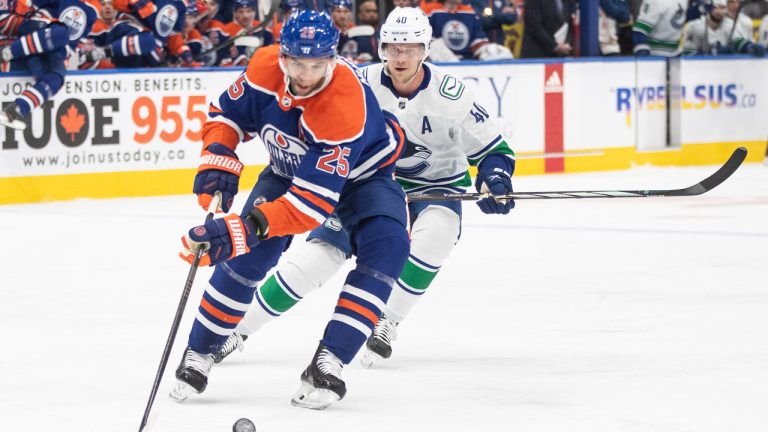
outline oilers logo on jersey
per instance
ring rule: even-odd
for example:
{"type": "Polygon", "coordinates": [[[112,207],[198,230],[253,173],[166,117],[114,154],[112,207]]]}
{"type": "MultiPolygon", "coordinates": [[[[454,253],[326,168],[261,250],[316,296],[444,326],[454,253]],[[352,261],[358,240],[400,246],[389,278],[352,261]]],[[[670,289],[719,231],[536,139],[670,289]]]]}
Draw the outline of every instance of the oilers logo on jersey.
{"type": "Polygon", "coordinates": [[[262,131],[261,137],[269,153],[274,170],[279,174],[285,177],[291,178],[294,176],[302,158],[308,150],[308,146],[300,140],[284,133],[271,124],[266,124],[262,131]]]}
{"type": "Polygon", "coordinates": [[[449,20],[443,28],[442,32],[442,36],[449,48],[458,51],[465,49],[468,45],[470,40],[470,32],[468,27],[463,22],[456,20],[449,20]]]}
{"type": "Polygon", "coordinates": [[[86,13],[78,6],[70,6],[62,11],[62,12],[57,19],[67,27],[69,34],[69,40],[74,41],[78,40],[83,36],[87,21],[86,13]]]}
{"type": "Polygon", "coordinates": [[[155,20],[155,27],[158,34],[162,37],[167,37],[174,28],[178,19],[178,11],[173,5],[167,4],[158,11],[155,20]]]}

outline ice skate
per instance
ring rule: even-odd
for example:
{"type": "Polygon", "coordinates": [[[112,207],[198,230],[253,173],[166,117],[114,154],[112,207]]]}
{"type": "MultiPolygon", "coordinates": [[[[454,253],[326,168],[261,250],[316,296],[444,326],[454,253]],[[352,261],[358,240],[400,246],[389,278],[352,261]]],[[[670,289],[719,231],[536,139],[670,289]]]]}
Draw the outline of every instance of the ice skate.
{"type": "Polygon", "coordinates": [[[24,122],[24,118],[21,114],[17,105],[14,103],[5,108],[3,111],[0,111],[0,125],[9,127],[13,129],[20,130],[24,130],[26,127],[26,123],[24,122]]]}
{"type": "Polygon", "coordinates": [[[176,371],[177,382],[173,390],[171,390],[170,397],[180,403],[184,401],[193,393],[202,393],[207,386],[208,375],[213,364],[214,358],[213,354],[200,354],[187,347],[184,354],[182,361],[176,371]]]}
{"type": "Polygon", "coordinates": [[[239,332],[235,331],[228,338],[218,351],[214,353],[214,361],[217,365],[219,363],[236,349],[242,351],[245,349],[244,342],[249,337],[246,335],[241,335],[239,332]]]}
{"type": "Polygon", "coordinates": [[[362,367],[371,368],[378,360],[389,358],[392,353],[391,343],[396,339],[397,333],[397,323],[390,319],[386,315],[382,315],[373,331],[372,335],[368,339],[366,343],[366,350],[361,360],[362,367]]]}
{"type": "Polygon", "coordinates": [[[324,409],[345,396],[346,388],[344,381],[340,377],[343,364],[339,359],[324,346],[320,345],[313,358],[311,363],[301,375],[302,384],[291,400],[291,404],[295,406],[319,410],[324,409]]]}

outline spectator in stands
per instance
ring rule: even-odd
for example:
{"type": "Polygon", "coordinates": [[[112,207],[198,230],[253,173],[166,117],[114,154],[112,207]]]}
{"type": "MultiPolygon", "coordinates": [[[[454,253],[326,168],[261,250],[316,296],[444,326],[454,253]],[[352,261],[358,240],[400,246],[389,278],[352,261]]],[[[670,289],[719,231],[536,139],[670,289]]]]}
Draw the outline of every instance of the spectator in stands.
{"type": "Polygon", "coordinates": [[[340,33],[342,40],[349,29],[355,26],[352,15],[352,0],[332,0],[331,5],[330,14],[333,21],[340,33]]]}
{"type": "Polygon", "coordinates": [[[572,16],[575,10],[575,0],[526,0],[524,14],[524,32],[521,57],[526,58],[557,57],[573,55],[572,40],[572,16]]]}
{"type": "Polygon", "coordinates": [[[375,0],[362,0],[357,7],[358,12],[357,14],[359,25],[349,29],[340,35],[339,50],[339,54],[343,57],[356,63],[363,63],[375,61],[379,61],[378,50],[378,26],[379,22],[378,13],[378,8],[375,0]]]}
{"type": "MultiPolygon", "coordinates": [[[[254,31],[260,22],[256,20],[256,3],[252,0],[234,0],[232,13],[233,21],[227,24],[217,20],[211,21],[208,30],[208,36],[214,46],[220,46],[232,39],[242,35],[255,36],[262,39],[263,46],[269,45],[273,43],[272,33],[267,30],[254,31]]],[[[221,66],[240,66],[245,65],[253,52],[246,47],[238,46],[233,43],[222,47],[217,52],[217,64],[221,66]]]]}
{"type": "Polygon", "coordinates": [[[507,0],[468,0],[469,5],[473,8],[480,19],[483,30],[490,41],[499,44],[504,45],[505,35],[501,25],[510,25],[517,22],[518,16],[514,5],[507,0]]]}
{"type": "Polygon", "coordinates": [[[375,29],[378,29],[379,25],[379,18],[378,5],[376,0],[360,0],[357,5],[357,25],[367,25],[371,26],[375,29]]]}
{"type": "Polygon", "coordinates": [[[184,25],[182,32],[169,37],[168,42],[168,49],[169,53],[168,64],[177,65],[183,67],[199,67],[203,65],[201,55],[206,44],[203,35],[195,28],[199,17],[198,12],[198,7],[196,3],[192,3],[187,9],[184,25]]]}

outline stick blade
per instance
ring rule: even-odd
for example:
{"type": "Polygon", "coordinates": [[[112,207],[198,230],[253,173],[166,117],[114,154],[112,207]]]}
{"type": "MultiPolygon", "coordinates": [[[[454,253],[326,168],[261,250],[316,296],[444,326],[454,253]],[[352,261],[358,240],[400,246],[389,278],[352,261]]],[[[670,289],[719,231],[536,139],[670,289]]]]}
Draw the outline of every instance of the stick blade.
{"type": "Polygon", "coordinates": [[[732,154],[726,162],[714,173],[700,182],[687,188],[680,190],[679,195],[699,195],[707,192],[718,186],[726,180],[739,168],[746,158],[748,153],[747,149],[743,147],[738,147],[732,154]]]}

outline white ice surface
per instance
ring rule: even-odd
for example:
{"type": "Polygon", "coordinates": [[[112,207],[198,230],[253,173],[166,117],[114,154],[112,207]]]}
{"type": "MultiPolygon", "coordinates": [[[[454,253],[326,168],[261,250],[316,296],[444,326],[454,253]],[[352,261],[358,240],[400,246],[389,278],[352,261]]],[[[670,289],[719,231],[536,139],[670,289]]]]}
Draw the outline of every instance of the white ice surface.
{"type": "MultiPolygon", "coordinates": [[[[259,432],[353,431],[680,432],[766,432],[768,424],[768,167],[751,163],[710,194],[689,198],[601,200],[521,201],[510,216],[483,216],[472,203],[465,205],[463,238],[431,289],[401,327],[392,358],[367,371],[356,361],[343,371],[349,392],[345,399],[322,413],[291,407],[289,400],[330,316],[343,274],[247,341],[247,348],[213,370],[207,392],[180,406],[166,396],[210,268],[199,271],[153,411],[151,431],[226,432],[239,417],[252,418],[259,432]]],[[[137,431],[188,269],[176,256],[181,233],[204,218],[191,195],[141,199],[85,200],[47,204],[0,206],[0,335],[0,431],[137,431]]],[[[715,168],[638,168],[629,171],[516,178],[518,191],[685,187],[711,173],[715,168]]]]}

